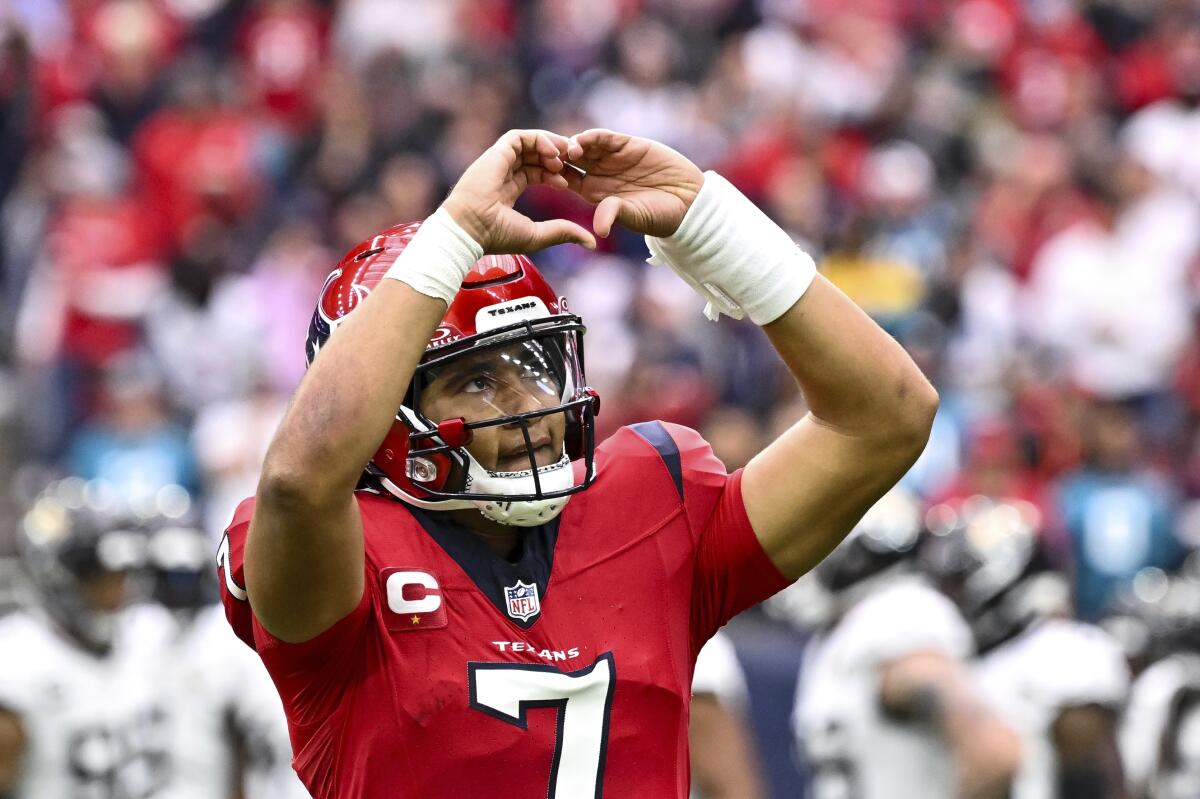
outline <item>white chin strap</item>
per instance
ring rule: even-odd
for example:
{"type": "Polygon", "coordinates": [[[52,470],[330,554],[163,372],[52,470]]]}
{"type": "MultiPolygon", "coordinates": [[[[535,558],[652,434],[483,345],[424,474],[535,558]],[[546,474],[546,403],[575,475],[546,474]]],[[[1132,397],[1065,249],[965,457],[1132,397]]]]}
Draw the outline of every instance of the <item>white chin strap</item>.
{"type": "MultiPolygon", "coordinates": [[[[461,509],[477,509],[484,517],[501,524],[522,527],[531,527],[549,522],[561,514],[571,495],[539,500],[507,501],[496,499],[468,499],[434,500],[418,498],[406,492],[390,480],[383,478],[379,481],[389,493],[414,506],[433,511],[445,511],[461,509]]],[[[536,494],[536,487],[531,470],[511,472],[492,472],[481,466],[475,458],[468,453],[469,465],[466,492],[499,495],[536,494]]],[[[575,486],[574,471],[564,448],[561,458],[554,463],[538,468],[538,477],[543,493],[562,491],[575,486]]]]}
{"type": "MultiPolygon", "coordinates": [[[[518,501],[470,500],[486,518],[502,524],[523,527],[537,526],[553,520],[563,509],[571,496],[563,496],[550,499],[518,501]]],[[[472,493],[482,493],[500,495],[516,495],[537,493],[532,470],[512,472],[493,472],[483,469],[472,456],[468,473],[467,490],[472,493]]],[[[564,452],[561,458],[553,464],[538,468],[537,472],[542,492],[547,493],[565,490],[575,486],[574,475],[570,460],[564,452]]]]}

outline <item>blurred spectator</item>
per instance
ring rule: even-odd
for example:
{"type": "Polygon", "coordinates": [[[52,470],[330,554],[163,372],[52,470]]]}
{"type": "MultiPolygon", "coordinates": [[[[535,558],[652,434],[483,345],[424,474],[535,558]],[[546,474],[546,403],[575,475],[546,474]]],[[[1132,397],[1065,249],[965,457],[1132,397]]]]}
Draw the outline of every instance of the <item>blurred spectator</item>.
{"type": "Polygon", "coordinates": [[[648,20],[629,26],[617,39],[618,73],[599,82],[591,91],[585,104],[593,125],[607,127],[656,139],[688,153],[689,134],[694,121],[694,89],[676,80],[676,73],[682,54],[679,43],[664,24],[648,20]]]}
{"type": "Polygon", "coordinates": [[[1043,541],[1041,545],[1058,566],[1067,566],[1070,557],[1069,544],[1063,541],[1052,500],[1047,492],[1045,483],[1029,466],[1022,448],[1022,433],[1000,418],[979,423],[969,433],[962,469],[953,481],[929,499],[931,505],[942,504],[956,509],[976,497],[984,497],[996,503],[1025,503],[1037,510],[1039,518],[1035,526],[1043,541]]]}
{"type": "Polygon", "coordinates": [[[88,480],[97,479],[106,482],[127,503],[134,504],[154,496],[162,488],[175,485],[193,492],[199,489],[197,472],[186,429],[172,421],[167,412],[161,379],[155,366],[140,354],[131,354],[114,363],[106,372],[97,416],[77,430],[69,440],[65,464],[69,472],[88,480]]]}
{"type": "Polygon", "coordinates": [[[313,84],[320,81],[322,64],[325,54],[325,38],[326,21],[319,5],[311,0],[269,0],[255,5],[244,22],[240,34],[243,77],[248,83],[249,101],[272,117],[286,132],[302,134],[314,120],[319,95],[312,91],[313,84]]]}
{"type": "Polygon", "coordinates": [[[1132,159],[1125,159],[1116,175],[1098,178],[1091,188],[1095,213],[1049,240],[1034,261],[1029,288],[1027,326],[1034,340],[1062,356],[1069,377],[1086,390],[1109,399],[1151,394],[1167,390],[1172,369],[1189,333],[1192,302],[1188,290],[1188,270],[1200,249],[1200,230],[1193,224],[1198,210],[1191,201],[1166,189],[1160,191],[1153,173],[1132,159]]]}
{"type": "Polygon", "coordinates": [[[1132,409],[1122,402],[1093,402],[1084,419],[1085,465],[1063,476],[1059,489],[1059,510],[1071,543],[1074,565],[1074,589],[1077,613],[1086,620],[1097,620],[1122,586],[1126,585],[1140,569],[1149,566],[1172,568],[1182,557],[1181,547],[1174,536],[1173,527],[1176,500],[1168,484],[1139,463],[1139,427],[1132,409]]]}
{"type": "MultiPolygon", "coordinates": [[[[303,374],[302,346],[316,296],[337,254],[382,228],[429,214],[468,161],[507,127],[545,127],[570,133],[596,124],[660,138],[725,175],[790,233],[832,279],[903,343],[943,397],[928,448],[903,482],[927,504],[981,495],[1038,506],[1057,566],[1072,569],[1081,613],[1093,618],[1141,566],[1170,564],[1200,543],[1200,146],[1200,18],[1194,2],[1030,2],[887,3],[880,0],[442,0],[0,0],[0,385],[16,384],[18,425],[0,459],[0,483],[12,482],[6,470],[38,460],[114,477],[135,493],[174,481],[198,490],[207,530],[217,535],[233,502],[253,490],[252,476],[281,408],[303,374]],[[150,365],[128,369],[131,352],[150,365]]],[[[707,323],[693,294],[667,271],[646,266],[643,240],[619,229],[594,253],[558,246],[536,257],[587,324],[587,373],[602,397],[601,435],[629,421],[655,416],[701,428],[732,469],[806,411],[761,331],[747,323],[707,323]]],[[[521,198],[529,214],[590,223],[592,208],[547,188],[521,198]]]]}
{"type": "Polygon", "coordinates": [[[713,410],[700,432],[713,448],[714,453],[723,463],[729,472],[742,468],[760,451],[766,442],[758,419],[748,411],[733,405],[713,410]]]}
{"type": "Polygon", "coordinates": [[[199,55],[177,63],[170,104],[158,111],[139,128],[131,144],[141,190],[153,199],[172,242],[179,244],[191,233],[191,227],[208,214],[229,221],[245,221],[255,209],[263,189],[261,131],[249,114],[222,95],[230,90],[221,84],[226,76],[220,67],[199,55]]]}
{"type": "Polygon", "coordinates": [[[344,59],[360,67],[382,53],[393,52],[402,53],[417,59],[432,60],[445,56],[457,35],[460,10],[463,4],[457,0],[448,0],[431,5],[420,0],[348,0],[342,4],[335,27],[335,42],[339,55],[344,59]]]}
{"type": "Polygon", "coordinates": [[[263,458],[286,407],[285,400],[264,384],[254,393],[246,397],[207,405],[197,416],[192,435],[192,440],[207,499],[203,526],[216,542],[224,531],[239,503],[247,497],[255,494],[263,458]]]}

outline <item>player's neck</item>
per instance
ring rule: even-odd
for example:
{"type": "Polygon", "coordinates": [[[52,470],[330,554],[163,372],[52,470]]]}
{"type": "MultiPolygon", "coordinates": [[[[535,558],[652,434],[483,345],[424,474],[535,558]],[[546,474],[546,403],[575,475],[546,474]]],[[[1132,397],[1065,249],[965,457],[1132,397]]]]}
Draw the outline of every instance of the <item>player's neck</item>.
{"type": "Polygon", "coordinates": [[[472,509],[460,509],[447,512],[454,522],[469,530],[482,540],[495,554],[506,560],[514,560],[520,555],[520,528],[509,525],[504,525],[484,517],[480,512],[472,509]]]}

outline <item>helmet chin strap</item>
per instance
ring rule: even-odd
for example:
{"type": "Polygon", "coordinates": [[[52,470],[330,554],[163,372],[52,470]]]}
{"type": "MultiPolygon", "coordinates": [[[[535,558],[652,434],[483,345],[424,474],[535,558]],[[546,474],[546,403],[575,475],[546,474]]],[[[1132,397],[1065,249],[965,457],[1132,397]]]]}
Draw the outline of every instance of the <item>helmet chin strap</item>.
{"type": "MultiPolygon", "coordinates": [[[[570,497],[569,495],[550,499],[518,501],[471,500],[486,518],[501,524],[522,527],[536,526],[551,521],[562,511],[570,497]]],[[[532,470],[512,472],[493,472],[483,469],[472,456],[468,473],[468,488],[476,492],[500,495],[526,494],[535,493],[537,489],[532,470]]],[[[537,469],[537,475],[543,492],[554,492],[569,489],[574,485],[574,473],[565,449],[560,459],[554,463],[537,469]]]]}
{"type": "MultiPolygon", "coordinates": [[[[386,478],[381,478],[380,482],[387,491],[407,503],[430,511],[446,511],[462,509],[476,509],[487,519],[501,524],[519,527],[531,527],[546,523],[558,517],[572,495],[538,500],[508,501],[501,499],[465,499],[431,500],[415,497],[386,478]]],[[[492,494],[499,496],[537,493],[532,470],[509,472],[494,472],[486,469],[468,452],[468,476],[466,490],[476,493],[492,494]]],[[[542,492],[554,492],[569,489],[575,485],[574,471],[565,447],[559,461],[536,469],[542,492]]]]}

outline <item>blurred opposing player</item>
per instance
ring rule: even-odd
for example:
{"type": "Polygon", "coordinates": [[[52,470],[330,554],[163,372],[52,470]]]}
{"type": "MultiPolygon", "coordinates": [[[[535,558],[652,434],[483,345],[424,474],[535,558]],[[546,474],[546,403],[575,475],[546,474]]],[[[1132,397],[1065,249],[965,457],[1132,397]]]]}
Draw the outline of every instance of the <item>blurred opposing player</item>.
{"type": "Polygon", "coordinates": [[[1121,754],[1134,799],[1183,799],[1200,796],[1200,567],[1200,556],[1194,554],[1180,574],[1168,575],[1151,572],[1144,576],[1160,583],[1146,587],[1153,598],[1141,609],[1149,639],[1149,664],[1134,681],[1120,727],[1121,754]]]}
{"type": "Polygon", "coordinates": [[[61,482],[36,501],[22,520],[18,538],[23,565],[36,590],[37,606],[12,613],[0,622],[0,742],[0,794],[25,799],[68,797],[83,799],[164,798],[171,774],[166,736],[168,711],[157,688],[163,636],[170,622],[164,614],[132,613],[127,607],[129,574],[143,563],[144,542],[140,534],[116,523],[112,517],[90,503],[82,481],[61,482]]]}
{"type": "Polygon", "coordinates": [[[694,799],[756,799],[763,795],[762,777],[746,715],[748,695],[745,677],[732,642],[724,632],[718,632],[702,648],[697,658],[693,678],[689,738],[694,799]]]}
{"type": "Polygon", "coordinates": [[[981,656],[976,668],[977,685],[990,704],[1020,733],[1023,749],[1021,768],[1013,787],[1013,799],[1102,799],[1127,795],[1116,738],[1117,717],[1129,689],[1128,667],[1119,643],[1096,626],[1071,620],[1069,586],[1064,575],[1051,569],[1038,535],[1039,513],[1030,503],[996,502],[979,497],[956,506],[936,505],[925,517],[931,533],[922,546],[921,561],[947,593],[955,598],[971,624],[981,656]]]}
{"type": "Polygon", "coordinates": [[[511,131],[469,166],[441,208],[424,222],[386,230],[349,252],[327,282],[314,317],[307,351],[312,363],[266,456],[256,500],[241,505],[221,547],[223,597],[232,626],[260,654],[284,700],[299,776],[320,799],[395,796],[685,797],[688,791],[687,725],[692,667],[702,644],[734,614],[774,593],[820,560],[914,461],[928,435],[937,395],[900,347],[815,270],[812,260],[728,182],[655,141],[594,129],[570,139],[544,131],[511,131]],[[564,241],[596,246],[593,234],[563,219],[534,223],[511,207],[530,183],[571,191],[597,205],[593,225],[606,236],[616,222],[645,235],[655,263],[668,264],[709,300],[709,310],[760,323],[808,399],[813,412],[731,476],[697,433],[658,421],[627,427],[595,447],[593,417],[600,402],[583,375],[582,324],[523,255],[564,241]]]}
{"type": "Polygon", "coordinates": [[[161,515],[144,522],[152,599],[169,610],[175,623],[162,654],[156,678],[170,712],[169,723],[172,761],[171,778],[165,797],[172,799],[227,799],[240,796],[303,799],[309,796],[290,767],[290,747],[282,705],[262,664],[230,631],[217,598],[216,574],[213,568],[210,536],[196,526],[161,515]]]}
{"type": "MultiPolygon", "coordinates": [[[[949,799],[953,797],[1005,797],[1020,758],[1016,734],[984,706],[971,687],[966,661],[972,650],[970,630],[952,603],[911,570],[912,555],[921,531],[919,506],[912,496],[896,488],[871,509],[847,539],[806,580],[814,579],[830,593],[831,619],[808,646],[801,672],[793,723],[797,738],[812,775],[811,796],[817,799],[949,799]]],[[[811,584],[798,590],[812,592],[811,584]]]]}

